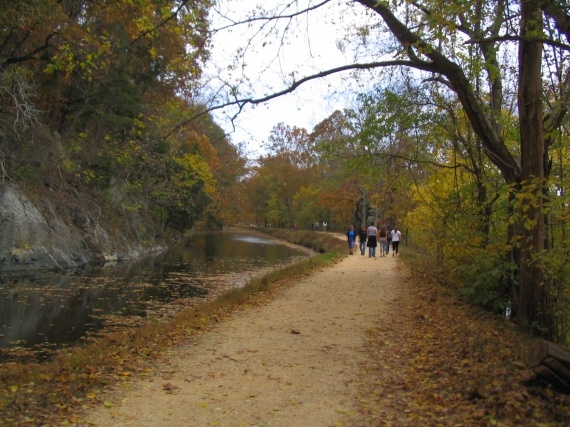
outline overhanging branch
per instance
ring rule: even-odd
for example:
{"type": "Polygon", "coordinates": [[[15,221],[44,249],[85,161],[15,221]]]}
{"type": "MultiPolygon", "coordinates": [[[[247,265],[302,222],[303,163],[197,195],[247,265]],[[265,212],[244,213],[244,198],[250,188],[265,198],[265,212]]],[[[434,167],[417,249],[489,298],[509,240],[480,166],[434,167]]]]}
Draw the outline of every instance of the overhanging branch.
{"type": "Polygon", "coordinates": [[[232,122],[242,112],[245,106],[250,105],[257,105],[293,92],[302,85],[310,81],[314,80],[345,71],[356,70],[363,70],[393,66],[404,66],[431,72],[437,71],[427,62],[420,63],[404,60],[395,60],[391,61],[385,61],[366,63],[359,63],[346,65],[319,72],[315,74],[307,76],[297,81],[294,81],[291,85],[284,89],[259,98],[250,97],[250,98],[236,98],[232,101],[230,101],[209,107],[198,113],[181,123],[164,136],[168,137],[182,127],[200,117],[211,112],[233,106],[237,106],[238,110],[231,118],[232,122]]]}
{"type": "Polygon", "coordinates": [[[307,8],[291,14],[287,14],[271,16],[256,16],[245,19],[242,21],[234,21],[226,16],[219,14],[226,19],[232,23],[216,29],[210,33],[213,34],[240,25],[245,24],[249,24],[258,21],[265,21],[265,22],[278,20],[285,19],[291,19],[319,8],[330,2],[332,0],[325,0],[320,3],[314,5],[307,8]]]}
{"type": "Polygon", "coordinates": [[[518,42],[522,41],[533,42],[539,42],[551,46],[560,48],[567,51],[570,51],[570,45],[563,43],[550,39],[539,37],[533,37],[525,36],[527,37],[515,36],[498,36],[496,37],[491,37],[480,39],[473,39],[465,41],[465,44],[486,44],[505,41],[513,41],[518,42]]]}

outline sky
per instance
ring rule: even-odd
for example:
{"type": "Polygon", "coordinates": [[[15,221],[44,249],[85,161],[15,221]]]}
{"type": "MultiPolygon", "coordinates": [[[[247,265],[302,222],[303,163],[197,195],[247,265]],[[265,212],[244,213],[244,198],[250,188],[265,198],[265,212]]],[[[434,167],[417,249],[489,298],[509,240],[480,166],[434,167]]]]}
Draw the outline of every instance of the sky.
{"type": "MultiPolygon", "coordinates": [[[[226,29],[215,34],[212,44],[212,59],[206,72],[211,90],[218,91],[228,82],[239,87],[243,97],[260,97],[286,88],[293,78],[299,79],[325,69],[352,63],[353,59],[341,52],[337,46],[347,21],[338,18],[344,14],[329,5],[321,11],[311,13],[296,21],[288,21],[287,38],[282,38],[285,22],[281,21],[274,25],[266,25],[261,31],[259,22],[249,26],[243,25],[226,29]],[[236,65],[235,58],[241,58],[241,62],[236,65]]],[[[263,153],[262,143],[267,140],[272,128],[279,123],[305,128],[310,132],[316,124],[325,119],[337,109],[342,109],[350,104],[353,83],[346,73],[306,83],[292,93],[255,106],[248,105],[233,122],[229,119],[237,110],[231,107],[213,111],[213,115],[218,124],[227,132],[233,143],[245,143],[253,158],[256,153],[263,153]]],[[[257,0],[223,0],[211,15],[214,28],[226,27],[231,20],[238,21],[248,12],[256,7],[257,0]]],[[[300,0],[299,5],[314,3],[310,0],[300,0]]],[[[219,105],[219,100],[211,104],[219,105]]],[[[290,8],[284,13],[291,13],[290,8]]]]}

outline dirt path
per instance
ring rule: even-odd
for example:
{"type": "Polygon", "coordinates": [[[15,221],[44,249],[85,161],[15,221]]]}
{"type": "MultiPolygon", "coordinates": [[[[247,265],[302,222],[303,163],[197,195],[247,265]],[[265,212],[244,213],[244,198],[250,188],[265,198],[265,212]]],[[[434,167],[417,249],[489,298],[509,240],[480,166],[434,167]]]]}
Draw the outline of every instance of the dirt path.
{"type": "Polygon", "coordinates": [[[96,408],[84,418],[90,424],[106,426],[339,426],[351,418],[356,408],[356,390],[363,374],[360,368],[365,358],[366,331],[380,324],[382,320],[394,314],[400,289],[395,269],[397,261],[391,254],[387,257],[349,256],[334,266],[317,272],[297,283],[280,291],[274,300],[263,306],[237,312],[185,346],[173,350],[167,365],[158,366],[150,375],[129,382],[128,387],[107,397],[108,404],[96,408]]]}

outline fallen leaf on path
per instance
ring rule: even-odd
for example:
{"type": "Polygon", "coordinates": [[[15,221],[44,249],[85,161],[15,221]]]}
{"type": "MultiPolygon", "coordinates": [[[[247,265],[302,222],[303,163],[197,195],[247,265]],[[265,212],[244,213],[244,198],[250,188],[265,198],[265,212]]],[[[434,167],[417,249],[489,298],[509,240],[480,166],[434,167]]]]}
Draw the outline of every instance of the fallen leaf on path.
{"type": "Polygon", "coordinates": [[[170,383],[165,383],[167,384],[163,384],[163,390],[167,391],[171,391],[179,388],[179,387],[170,383]]]}
{"type": "Polygon", "coordinates": [[[292,329],[290,330],[291,334],[300,334],[300,331],[295,329],[292,329]]]}

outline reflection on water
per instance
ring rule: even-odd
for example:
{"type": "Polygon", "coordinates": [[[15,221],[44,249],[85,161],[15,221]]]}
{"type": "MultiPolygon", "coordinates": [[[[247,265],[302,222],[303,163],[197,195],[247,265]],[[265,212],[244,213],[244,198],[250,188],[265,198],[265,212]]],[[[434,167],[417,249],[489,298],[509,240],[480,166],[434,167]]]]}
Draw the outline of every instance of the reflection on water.
{"type": "Polygon", "coordinates": [[[184,241],[163,254],[134,263],[97,266],[61,273],[40,271],[22,276],[15,273],[0,275],[0,362],[11,350],[22,347],[27,349],[56,348],[74,343],[103,329],[119,325],[134,326],[145,318],[158,318],[171,315],[174,305],[178,309],[213,298],[231,287],[242,286],[254,275],[267,268],[291,262],[296,258],[307,256],[304,252],[265,238],[237,233],[214,233],[184,241]]]}

